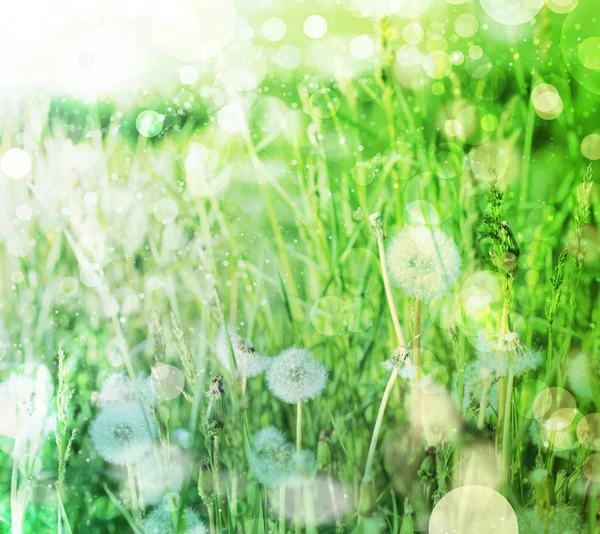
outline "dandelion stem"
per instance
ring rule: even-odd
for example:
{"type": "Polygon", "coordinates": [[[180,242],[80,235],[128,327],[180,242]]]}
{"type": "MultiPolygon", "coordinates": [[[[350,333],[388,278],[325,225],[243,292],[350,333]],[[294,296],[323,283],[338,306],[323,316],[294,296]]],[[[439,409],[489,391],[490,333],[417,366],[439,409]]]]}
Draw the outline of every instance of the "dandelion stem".
{"type": "Polygon", "coordinates": [[[511,364],[509,371],[506,389],[506,394],[504,414],[504,423],[502,435],[502,449],[507,479],[510,484],[511,476],[511,460],[510,431],[512,400],[512,391],[514,380],[514,372],[511,364]]]}
{"type": "Polygon", "coordinates": [[[491,382],[489,378],[486,378],[483,385],[480,397],[479,410],[477,424],[477,429],[483,429],[485,424],[485,416],[487,408],[488,398],[489,391],[491,386],[491,382]]]}
{"type": "MultiPolygon", "coordinates": [[[[401,325],[400,324],[397,311],[394,300],[386,262],[384,240],[384,235],[382,223],[380,221],[381,226],[380,230],[376,228],[377,241],[379,254],[382,278],[384,285],[387,300],[398,343],[401,346],[405,346],[406,344],[401,325]]],[[[372,219],[375,214],[371,215],[372,219]]]]}
{"type": "Polygon", "coordinates": [[[11,480],[11,530],[12,534],[21,534],[20,507],[18,500],[18,458],[16,457],[17,449],[17,440],[16,438],[13,453],[12,469],[11,480]]]}
{"type": "MultiPolygon", "coordinates": [[[[370,220],[377,238],[378,249],[380,261],[380,267],[389,309],[397,339],[400,346],[405,346],[406,344],[393,297],[387,266],[385,254],[384,237],[385,233],[383,227],[380,213],[375,213],[370,216],[370,220]]],[[[399,372],[394,367],[388,380],[381,402],[372,435],[368,453],[363,477],[362,484],[367,484],[371,478],[371,471],[380,432],[386,407],[395,382],[399,372]]]]}
{"type": "Polygon", "coordinates": [[[390,395],[398,374],[398,370],[394,368],[391,374],[385,389],[375,424],[371,440],[363,477],[362,482],[364,485],[370,481],[370,474],[380,431],[381,429],[383,418],[387,404],[390,395]]]}
{"type": "Polygon", "coordinates": [[[298,401],[297,406],[297,410],[296,433],[296,441],[297,451],[301,451],[302,441],[302,403],[298,401]]]}
{"type": "MultiPolygon", "coordinates": [[[[497,445],[502,443],[502,435],[504,427],[505,410],[507,393],[507,379],[505,375],[498,380],[498,408],[497,431],[497,445]]],[[[510,292],[510,282],[506,280],[504,292],[505,292],[500,329],[500,336],[505,336],[509,329],[508,324],[508,320],[510,305],[509,290],[510,292]]]]}
{"type": "Polygon", "coordinates": [[[140,512],[137,495],[135,480],[132,467],[131,462],[127,462],[127,466],[128,482],[131,498],[131,503],[132,513],[134,518],[137,523],[140,518],[140,512]]]}
{"type": "Polygon", "coordinates": [[[420,383],[422,374],[421,365],[421,344],[420,340],[421,330],[421,320],[422,300],[417,298],[415,302],[414,315],[412,350],[413,364],[416,368],[416,379],[417,383],[420,383]]]}
{"type": "Polygon", "coordinates": [[[286,497],[285,493],[286,489],[285,484],[279,488],[279,525],[278,523],[279,534],[285,534],[286,532],[285,505],[286,497]]]}

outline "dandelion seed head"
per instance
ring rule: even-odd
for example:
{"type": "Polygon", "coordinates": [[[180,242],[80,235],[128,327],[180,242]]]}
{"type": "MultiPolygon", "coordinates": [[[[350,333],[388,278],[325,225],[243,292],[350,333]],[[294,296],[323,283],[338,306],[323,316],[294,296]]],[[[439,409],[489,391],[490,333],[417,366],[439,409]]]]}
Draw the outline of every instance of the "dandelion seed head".
{"type": "Polygon", "coordinates": [[[112,403],[101,410],[92,423],[90,433],[93,447],[104,460],[112,464],[123,465],[138,460],[148,451],[157,432],[156,424],[152,415],[133,402],[120,404],[112,403]]]}
{"type": "Polygon", "coordinates": [[[481,369],[486,368],[501,376],[507,375],[511,367],[515,375],[521,375],[529,371],[535,370],[542,362],[543,356],[541,350],[534,350],[527,347],[523,344],[518,333],[513,332],[492,336],[486,336],[483,332],[479,330],[475,344],[481,369]]]}
{"type": "Polygon", "coordinates": [[[259,482],[268,487],[277,487],[285,484],[287,486],[294,485],[300,480],[313,472],[316,465],[316,460],[313,452],[304,450],[296,451],[292,444],[287,441],[282,432],[273,427],[267,427],[258,432],[254,438],[250,458],[250,469],[259,482]]]}
{"type": "MultiPolygon", "coordinates": [[[[252,343],[246,340],[234,333],[229,332],[236,363],[239,373],[246,378],[257,376],[265,370],[267,365],[267,359],[256,352],[252,343]]],[[[218,335],[216,342],[216,353],[219,360],[222,365],[226,370],[231,372],[229,353],[229,347],[225,336],[225,332],[221,330],[218,335]]]]}
{"type": "Polygon", "coordinates": [[[148,450],[139,462],[139,466],[136,479],[141,503],[145,505],[155,505],[159,503],[167,493],[178,493],[181,489],[185,476],[185,471],[186,463],[184,455],[180,449],[174,446],[161,448],[160,455],[162,466],[157,463],[157,460],[152,450],[148,450]]]}
{"type": "Polygon", "coordinates": [[[160,506],[157,507],[148,514],[144,520],[143,525],[144,534],[176,534],[181,531],[184,534],[208,534],[208,530],[195,511],[189,507],[184,510],[183,519],[185,522],[185,530],[180,530],[175,522],[174,516],[178,517],[180,513],[176,510],[173,514],[167,502],[163,502],[160,506]]]}
{"type": "MultiPolygon", "coordinates": [[[[106,378],[103,383],[98,398],[98,406],[105,407],[112,403],[135,403],[138,399],[134,383],[127,375],[124,371],[116,373],[113,373],[106,378]]],[[[135,380],[139,391],[151,406],[155,406],[157,402],[157,395],[151,379],[141,375],[135,380]]]]}
{"type": "Polygon", "coordinates": [[[461,259],[458,249],[454,241],[438,229],[431,230],[424,226],[410,226],[403,229],[392,241],[387,250],[387,262],[392,281],[408,295],[424,300],[430,300],[439,296],[446,291],[457,279],[460,273],[461,259]]]}
{"type": "Polygon", "coordinates": [[[276,487],[283,483],[292,476],[294,469],[294,448],[285,438],[279,430],[273,427],[267,427],[258,432],[253,440],[253,445],[249,462],[251,471],[258,480],[263,484],[269,487],[276,487]]]}
{"type": "Polygon", "coordinates": [[[273,360],[267,372],[267,380],[268,386],[272,393],[284,402],[294,404],[300,402],[305,402],[317,396],[324,388],[327,382],[328,374],[326,367],[313,358],[306,349],[293,347],[284,351],[273,360]]]}
{"type": "MultiPolygon", "coordinates": [[[[36,381],[28,376],[17,374],[13,374],[0,383],[0,435],[19,440],[22,447],[27,439],[33,440],[42,436],[47,426],[47,417],[48,411],[45,398],[50,393],[42,390],[51,388],[51,385],[41,382],[41,391],[36,386],[36,381]]],[[[22,451],[14,450],[12,454],[19,455],[22,451]]]]}

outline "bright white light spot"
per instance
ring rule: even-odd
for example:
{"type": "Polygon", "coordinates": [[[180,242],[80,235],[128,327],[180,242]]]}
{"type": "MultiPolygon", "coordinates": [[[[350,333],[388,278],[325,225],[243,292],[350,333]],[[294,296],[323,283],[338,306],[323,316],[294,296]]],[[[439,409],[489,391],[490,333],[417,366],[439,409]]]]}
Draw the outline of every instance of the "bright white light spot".
{"type": "Polygon", "coordinates": [[[180,67],[179,72],[179,77],[182,84],[187,85],[193,84],[197,81],[199,76],[198,71],[196,67],[192,65],[188,65],[186,66],[180,67]]]}
{"type": "Polygon", "coordinates": [[[462,124],[457,120],[447,120],[445,123],[445,131],[448,136],[453,137],[457,137],[462,133],[463,129],[462,124]]]}
{"type": "Polygon", "coordinates": [[[273,17],[268,19],[263,23],[262,28],[262,33],[265,38],[270,41],[275,42],[279,41],[285,37],[286,31],[286,26],[282,19],[275,17],[273,17]]]}
{"type": "Polygon", "coordinates": [[[420,43],[423,39],[424,35],[424,31],[421,25],[415,22],[412,22],[405,26],[402,32],[403,37],[407,43],[412,44],[416,44],[420,43]]]}
{"type": "Polygon", "coordinates": [[[91,191],[86,193],[85,194],[83,199],[85,204],[89,206],[92,206],[97,204],[98,197],[96,193],[91,191]]]}
{"type": "Polygon", "coordinates": [[[281,46],[273,57],[273,60],[281,67],[287,70],[293,70],[300,64],[302,57],[300,50],[296,46],[286,44],[286,45],[281,46]]]}
{"type": "Polygon", "coordinates": [[[369,36],[365,34],[353,38],[350,44],[350,51],[352,55],[357,59],[368,59],[373,53],[375,49],[375,45],[369,36]]]}
{"type": "Polygon", "coordinates": [[[304,31],[307,36],[313,39],[319,39],[326,34],[328,25],[326,20],[322,16],[318,15],[311,15],[305,20],[304,25],[304,31]]]}
{"type": "Polygon", "coordinates": [[[438,50],[427,55],[424,61],[423,67],[428,76],[434,79],[442,79],[449,75],[452,70],[452,64],[449,56],[445,52],[438,50]]]}
{"type": "Polygon", "coordinates": [[[27,204],[23,204],[19,206],[18,206],[16,210],[16,215],[19,220],[24,221],[28,221],[31,219],[33,212],[32,208],[27,204]]]}
{"type": "Polygon", "coordinates": [[[234,133],[243,131],[246,127],[246,122],[243,110],[238,105],[232,104],[228,104],[219,110],[217,117],[217,121],[220,127],[227,132],[234,133]]]}
{"type": "Polygon", "coordinates": [[[155,203],[153,211],[155,216],[157,220],[163,224],[168,224],[174,221],[178,214],[178,208],[177,203],[173,200],[168,198],[164,198],[155,203]]]}
{"type": "Polygon", "coordinates": [[[31,159],[28,153],[22,149],[18,148],[13,148],[6,151],[2,157],[0,164],[3,173],[8,177],[12,179],[20,179],[25,177],[31,170],[31,159]]]}

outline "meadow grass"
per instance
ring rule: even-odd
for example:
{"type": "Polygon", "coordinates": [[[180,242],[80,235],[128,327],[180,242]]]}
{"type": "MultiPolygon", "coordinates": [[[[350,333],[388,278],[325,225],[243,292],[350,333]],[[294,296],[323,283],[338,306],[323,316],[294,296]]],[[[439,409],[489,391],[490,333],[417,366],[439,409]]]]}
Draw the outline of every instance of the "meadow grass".
{"type": "MultiPolygon", "coordinates": [[[[303,66],[288,74],[273,67],[254,96],[269,112],[256,112],[238,132],[228,132],[218,125],[218,105],[201,95],[203,80],[187,90],[196,95],[190,110],[179,114],[170,94],[156,92],[164,118],[158,137],[139,136],[134,123],[144,104],[122,109],[111,99],[96,103],[64,98],[28,99],[4,115],[0,153],[18,144],[32,155],[32,172],[23,180],[1,179],[2,208],[0,295],[1,380],[21,374],[35,379],[35,391],[20,399],[0,393],[5,418],[0,445],[0,531],[19,533],[203,532],[198,517],[211,533],[426,532],[436,505],[459,487],[485,486],[496,491],[489,506],[499,512],[507,498],[523,532],[599,534],[600,416],[594,416],[600,399],[598,275],[599,264],[597,165],[580,155],[581,139],[596,125],[598,98],[573,82],[565,110],[550,121],[535,112],[530,90],[544,76],[568,76],[543,55],[561,33],[551,25],[558,16],[544,9],[532,29],[537,43],[510,44],[490,37],[484,49],[495,69],[479,79],[458,66],[432,93],[430,80],[408,88],[395,62],[406,22],[392,18],[377,23],[377,57],[367,71],[353,77],[320,73],[303,66]],[[390,239],[409,226],[436,227],[455,242],[460,255],[460,274],[434,295],[416,296],[390,282],[390,239]],[[155,435],[146,452],[149,469],[132,456],[121,462],[106,463],[89,436],[93,420],[113,401],[126,402],[142,417],[140,433],[155,435]],[[281,386],[266,373],[249,373],[249,357],[272,370],[270,359],[293,346],[306,349],[329,373],[322,391],[317,367],[281,386]],[[107,378],[120,371],[117,390],[106,389],[107,378]],[[268,426],[275,427],[264,444],[255,437],[268,426]],[[32,207],[28,217],[17,213],[23,204],[32,207]],[[22,437],[21,423],[34,429],[22,437]],[[456,119],[465,131],[455,136],[456,119]]],[[[464,533],[468,493],[459,493],[464,533]]],[[[423,244],[416,241],[413,253],[422,254],[423,244]]],[[[560,66],[560,53],[549,54],[560,66]]]]}

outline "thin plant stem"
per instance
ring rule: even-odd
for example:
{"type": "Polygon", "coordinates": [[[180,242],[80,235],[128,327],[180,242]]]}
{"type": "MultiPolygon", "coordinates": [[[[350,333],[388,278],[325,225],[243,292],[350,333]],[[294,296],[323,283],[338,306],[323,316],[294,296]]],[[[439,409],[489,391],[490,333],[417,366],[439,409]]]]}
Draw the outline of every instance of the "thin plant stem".
{"type": "Polygon", "coordinates": [[[279,487],[279,519],[278,526],[279,534],[285,534],[286,532],[285,504],[286,498],[285,492],[286,492],[286,485],[279,487]]]}
{"type": "MultiPolygon", "coordinates": [[[[498,380],[498,409],[497,432],[497,445],[502,444],[502,435],[504,428],[505,409],[506,405],[507,387],[507,377],[503,376],[498,380]]],[[[505,294],[502,313],[500,329],[500,335],[503,336],[508,332],[508,318],[510,306],[510,303],[508,295],[509,287],[509,282],[505,281],[505,294]]]]}
{"type": "Polygon", "coordinates": [[[395,369],[392,371],[385,389],[375,424],[372,435],[363,478],[362,483],[365,484],[370,481],[370,474],[377,444],[378,439],[381,428],[386,407],[395,382],[399,372],[395,369]]]}
{"type": "MultiPolygon", "coordinates": [[[[20,505],[18,501],[18,458],[13,455],[12,465],[11,484],[11,534],[21,534],[20,505]]],[[[16,452],[17,439],[15,443],[14,451],[16,452]]]]}
{"type": "MultiPolygon", "coordinates": [[[[296,433],[296,446],[298,453],[301,449],[302,443],[302,403],[298,401],[297,406],[296,433]]],[[[300,534],[301,530],[300,513],[299,514],[301,495],[301,489],[297,487],[295,495],[295,533],[300,534]]]]}
{"type": "Polygon", "coordinates": [[[298,401],[297,405],[297,409],[296,432],[296,443],[297,451],[300,451],[302,446],[302,403],[298,401]]]}
{"type": "Polygon", "coordinates": [[[487,409],[488,397],[491,386],[491,380],[488,378],[486,378],[483,385],[480,397],[479,410],[477,424],[477,428],[480,430],[484,428],[486,411],[487,409]]]}
{"type": "Polygon", "coordinates": [[[126,469],[127,467],[128,481],[129,488],[131,499],[131,507],[133,516],[136,522],[139,522],[140,516],[140,510],[137,495],[135,480],[132,466],[131,462],[127,462],[126,469]]]}
{"type": "Polygon", "coordinates": [[[421,361],[421,344],[420,340],[421,332],[421,317],[422,303],[421,299],[416,299],[415,303],[414,314],[413,330],[412,353],[413,364],[416,368],[416,380],[418,385],[421,381],[422,376],[421,361]]]}
{"type": "Polygon", "coordinates": [[[512,453],[510,444],[511,432],[511,419],[512,397],[512,392],[514,380],[514,372],[511,364],[509,371],[506,390],[506,394],[504,416],[504,423],[502,437],[502,452],[504,460],[504,468],[506,472],[507,479],[510,484],[511,477],[511,461],[512,453]]]}
{"type": "MultiPolygon", "coordinates": [[[[371,223],[374,229],[377,240],[381,271],[383,281],[389,309],[397,339],[400,346],[405,346],[406,344],[402,329],[393,297],[391,285],[387,268],[385,253],[383,224],[379,213],[375,213],[370,216],[371,223]]],[[[392,390],[398,374],[397,368],[392,371],[387,383],[379,409],[372,435],[363,477],[362,482],[365,485],[370,479],[373,461],[386,407],[392,390]]]]}

